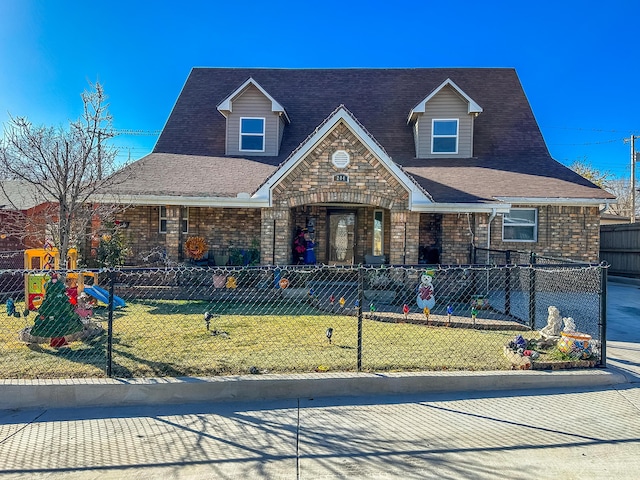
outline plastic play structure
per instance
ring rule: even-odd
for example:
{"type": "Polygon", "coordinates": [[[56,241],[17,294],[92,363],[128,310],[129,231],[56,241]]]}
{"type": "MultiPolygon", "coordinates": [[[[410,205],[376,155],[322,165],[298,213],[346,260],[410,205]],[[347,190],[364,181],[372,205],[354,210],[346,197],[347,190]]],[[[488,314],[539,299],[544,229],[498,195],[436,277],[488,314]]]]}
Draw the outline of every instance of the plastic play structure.
{"type": "MultiPolygon", "coordinates": [[[[45,243],[45,248],[29,249],[24,252],[24,267],[28,270],[42,270],[42,273],[25,273],[25,299],[28,310],[35,311],[40,307],[45,295],[45,284],[51,277],[45,270],[57,270],[61,269],[58,249],[45,243]]],[[[103,304],[108,305],[109,301],[109,292],[99,286],[97,273],[86,271],[82,272],[68,272],[65,279],[66,293],[73,305],[77,304],[78,295],[83,292],[103,304]]],[[[68,252],[67,262],[64,267],[68,270],[77,270],[77,250],[72,248],[68,252]]],[[[114,295],[114,306],[122,308],[126,305],[123,299],[114,295]]]]}

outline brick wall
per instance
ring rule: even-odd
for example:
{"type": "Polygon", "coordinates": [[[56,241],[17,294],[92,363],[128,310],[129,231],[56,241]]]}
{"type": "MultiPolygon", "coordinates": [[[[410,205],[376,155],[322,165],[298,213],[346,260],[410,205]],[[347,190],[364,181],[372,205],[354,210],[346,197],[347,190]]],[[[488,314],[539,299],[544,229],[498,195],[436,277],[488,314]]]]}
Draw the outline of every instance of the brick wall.
{"type": "MultiPolygon", "coordinates": [[[[129,222],[129,227],[124,231],[132,251],[132,256],[149,251],[157,246],[165,248],[172,259],[179,261],[184,259],[182,254],[184,241],[190,236],[201,236],[205,238],[210,250],[227,250],[233,247],[243,249],[251,248],[254,239],[260,242],[261,236],[261,209],[250,209],[190,207],[189,212],[189,234],[182,234],[179,216],[179,207],[167,208],[167,234],[159,233],[159,206],[137,206],[128,209],[119,219],[129,222]]],[[[138,263],[135,258],[130,258],[131,263],[138,263]]]]}
{"type": "Polygon", "coordinates": [[[518,208],[538,208],[538,235],[537,242],[502,242],[502,216],[496,217],[491,226],[491,246],[496,249],[533,251],[539,254],[591,262],[597,262],[599,257],[600,235],[600,219],[598,207],[554,206],[539,206],[517,205],[518,208]]]}

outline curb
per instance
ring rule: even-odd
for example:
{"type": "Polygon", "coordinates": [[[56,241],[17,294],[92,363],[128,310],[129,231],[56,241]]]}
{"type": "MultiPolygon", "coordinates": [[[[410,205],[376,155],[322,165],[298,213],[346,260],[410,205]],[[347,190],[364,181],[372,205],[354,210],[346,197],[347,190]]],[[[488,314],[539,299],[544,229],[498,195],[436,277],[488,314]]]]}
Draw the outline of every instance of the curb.
{"type": "Polygon", "coordinates": [[[622,374],[608,369],[586,369],[588,370],[459,372],[381,373],[315,373],[295,375],[258,375],[202,378],[192,377],[170,378],[128,379],[11,380],[0,381],[0,409],[57,408],[203,403],[210,402],[235,402],[277,400],[308,397],[313,398],[337,396],[350,396],[504,390],[540,389],[608,386],[628,383],[628,379],[622,374]]]}

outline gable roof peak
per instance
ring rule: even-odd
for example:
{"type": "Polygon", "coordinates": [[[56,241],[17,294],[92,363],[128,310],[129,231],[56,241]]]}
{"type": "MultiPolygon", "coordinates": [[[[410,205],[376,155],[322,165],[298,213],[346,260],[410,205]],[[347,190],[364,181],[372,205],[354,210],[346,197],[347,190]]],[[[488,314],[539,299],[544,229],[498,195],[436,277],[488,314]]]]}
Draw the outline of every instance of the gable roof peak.
{"type": "Polygon", "coordinates": [[[258,89],[271,103],[273,113],[274,112],[281,113],[290,124],[290,120],[286,111],[283,106],[270,95],[253,77],[249,77],[246,81],[220,102],[217,106],[218,111],[220,111],[225,117],[227,113],[232,111],[232,102],[251,85],[258,89]]]}
{"type": "Polygon", "coordinates": [[[463,98],[468,102],[468,113],[477,115],[483,111],[482,107],[478,104],[470,97],[458,86],[449,78],[448,78],[436,88],[424,99],[413,108],[409,114],[407,123],[411,123],[419,113],[425,113],[426,104],[437,94],[447,86],[453,89],[463,98]]]}

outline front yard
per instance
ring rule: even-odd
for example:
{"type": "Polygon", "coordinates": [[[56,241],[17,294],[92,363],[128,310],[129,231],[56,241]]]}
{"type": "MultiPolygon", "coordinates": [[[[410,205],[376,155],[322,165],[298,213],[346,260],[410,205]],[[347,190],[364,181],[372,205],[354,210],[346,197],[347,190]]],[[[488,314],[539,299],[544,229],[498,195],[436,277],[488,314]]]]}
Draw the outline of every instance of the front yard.
{"type": "MultiPolygon", "coordinates": [[[[114,311],[113,334],[113,376],[120,377],[204,376],[258,373],[295,373],[321,371],[357,371],[358,339],[357,317],[320,312],[309,305],[292,304],[289,314],[282,304],[261,304],[259,314],[245,315],[241,304],[222,302],[163,300],[128,301],[126,308],[114,311]],[[204,311],[212,314],[208,330],[204,318],[204,311]],[[333,333],[329,342],[326,333],[330,326],[333,333]]],[[[532,339],[536,333],[506,329],[498,330],[434,326],[402,321],[378,321],[364,318],[362,328],[362,371],[455,370],[505,370],[513,367],[503,354],[503,347],[519,332],[532,339]]],[[[105,329],[102,335],[84,342],[72,342],[69,347],[53,348],[47,344],[28,345],[17,340],[18,331],[33,324],[34,313],[25,318],[4,317],[0,331],[0,378],[59,378],[102,377],[106,376],[107,346],[107,312],[105,308],[96,308],[94,317],[105,329]]]]}

